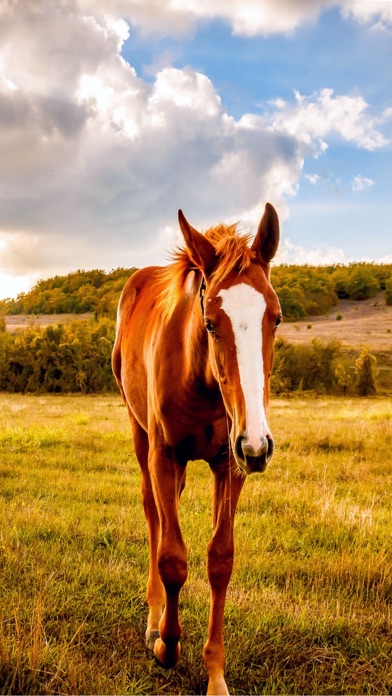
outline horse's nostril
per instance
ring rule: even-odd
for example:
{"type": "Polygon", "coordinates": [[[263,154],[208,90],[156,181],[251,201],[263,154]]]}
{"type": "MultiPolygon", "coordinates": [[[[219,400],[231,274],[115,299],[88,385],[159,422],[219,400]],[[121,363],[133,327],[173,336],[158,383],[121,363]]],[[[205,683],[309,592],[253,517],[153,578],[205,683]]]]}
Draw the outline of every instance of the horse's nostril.
{"type": "Polygon", "coordinates": [[[236,438],[235,447],[235,453],[237,458],[241,460],[245,459],[244,458],[244,454],[242,445],[244,438],[243,436],[239,436],[236,438]]]}
{"type": "Polygon", "coordinates": [[[273,454],[274,450],[274,441],[272,437],[268,437],[267,439],[268,441],[267,457],[266,457],[268,462],[271,458],[273,454]]]}

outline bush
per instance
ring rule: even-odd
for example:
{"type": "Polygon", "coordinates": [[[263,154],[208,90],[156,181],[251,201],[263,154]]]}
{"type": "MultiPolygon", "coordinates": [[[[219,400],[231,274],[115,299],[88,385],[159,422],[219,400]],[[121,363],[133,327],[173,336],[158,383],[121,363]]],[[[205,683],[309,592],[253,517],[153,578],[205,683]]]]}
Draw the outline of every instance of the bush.
{"type": "Polygon", "coordinates": [[[276,344],[276,351],[274,369],[271,381],[272,391],[276,394],[299,392],[315,392],[319,394],[333,394],[337,395],[354,394],[365,396],[376,394],[377,390],[376,379],[377,374],[376,365],[376,358],[367,350],[362,350],[355,362],[342,354],[340,342],[335,340],[323,342],[318,339],[313,339],[312,343],[299,345],[289,343],[283,339],[279,339],[276,344]]]}
{"type": "Polygon", "coordinates": [[[387,305],[392,305],[392,274],[389,279],[386,280],[385,285],[385,300],[387,305]]]}
{"type": "Polygon", "coordinates": [[[355,383],[356,393],[360,396],[368,396],[377,394],[376,383],[376,357],[370,353],[368,349],[363,349],[355,363],[356,379],[356,385],[355,383]]]}
{"type": "Polygon", "coordinates": [[[348,290],[350,298],[354,300],[363,300],[368,299],[376,295],[380,288],[379,282],[368,265],[359,265],[354,269],[350,275],[348,285],[348,290]]]}
{"type": "Polygon", "coordinates": [[[306,345],[295,345],[279,339],[276,345],[276,354],[272,382],[272,388],[275,393],[302,391],[315,391],[320,394],[331,393],[340,393],[344,391],[341,382],[341,374],[336,371],[337,361],[340,355],[341,345],[339,341],[333,340],[326,343],[314,338],[311,343],[306,345]]]}
{"type": "Polygon", "coordinates": [[[280,288],[278,294],[283,314],[286,320],[292,321],[306,317],[305,301],[305,297],[301,288],[296,286],[290,287],[285,285],[280,288]]]}
{"type": "Polygon", "coordinates": [[[335,291],[339,299],[349,299],[349,291],[348,287],[349,285],[350,271],[349,267],[345,266],[338,266],[332,274],[331,279],[334,285],[335,291]]]}
{"type": "Polygon", "coordinates": [[[0,334],[0,391],[25,393],[30,392],[65,393],[69,392],[94,393],[117,389],[111,370],[111,353],[114,340],[115,324],[112,320],[102,318],[98,321],[92,319],[85,322],[75,321],[65,325],[50,326],[43,330],[39,328],[32,328],[14,335],[8,333],[0,334]]]}
{"type": "Polygon", "coordinates": [[[286,320],[294,321],[310,315],[316,315],[325,314],[337,301],[331,276],[325,268],[306,266],[275,266],[272,273],[272,282],[279,297],[283,313],[286,320]]]}

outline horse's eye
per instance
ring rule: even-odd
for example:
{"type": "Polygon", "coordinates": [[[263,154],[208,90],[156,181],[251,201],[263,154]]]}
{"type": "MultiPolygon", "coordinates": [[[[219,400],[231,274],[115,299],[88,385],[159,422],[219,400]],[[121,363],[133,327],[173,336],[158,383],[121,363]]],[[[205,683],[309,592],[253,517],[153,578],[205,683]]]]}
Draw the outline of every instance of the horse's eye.
{"type": "Polygon", "coordinates": [[[214,334],[215,332],[215,328],[213,324],[210,320],[206,319],[205,321],[205,325],[208,332],[214,334]]]}
{"type": "Polygon", "coordinates": [[[280,313],[276,318],[274,328],[275,330],[280,324],[282,319],[282,315],[280,313]]]}

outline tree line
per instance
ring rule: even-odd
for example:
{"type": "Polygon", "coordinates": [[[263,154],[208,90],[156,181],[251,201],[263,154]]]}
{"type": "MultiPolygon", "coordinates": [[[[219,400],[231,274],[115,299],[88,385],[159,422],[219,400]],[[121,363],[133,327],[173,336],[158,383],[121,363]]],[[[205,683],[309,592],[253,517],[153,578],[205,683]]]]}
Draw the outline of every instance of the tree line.
{"type": "MultiPolygon", "coordinates": [[[[20,294],[16,300],[0,301],[0,392],[95,393],[117,389],[111,370],[110,358],[115,332],[115,317],[119,296],[126,281],[136,269],[119,268],[109,273],[98,270],[76,272],[39,281],[30,292],[20,294]],[[75,321],[45,328],[31,327],[15,334],[7,333],[2,315],[23,313],[35,315],[59,313],[79,313],[90,312],[93,316],[86,322],[75,321]]],[[[347,266],[340,265],[323,267],[287,265],[273,267],[272,281],[280,299],[285,320],[297,320],[310,315],[324,314],[341,299],[361,300],[370,298],[384,289],[387,303],[392,305],[392,264],[355,263],[347,266]]],[[[272,387],[276,394],[304,391],[338,394],[371,394],[376,392],[376,366],[374,357],[365,350],[350,362],[337,341],[324,343],[315,338],[310,344],[297,346],[280,339],[277,342],[272,387]]]]}
{"type": "MultiPolygon", "coordinates": [[[[385,291],[386,302],[392,305],[392,264],[354,263],[347,265],[314,266],[304,265],[287,265],[275,266],[272,270],[272,281],[280,299],[283,313],[286,321],[295,321],[308,316],[325,314],[341,299],[362,300],[371,298],[381,291],[385,291]]],[[[101,270],[84,271],[80,270],[65,276],[58,276],[45,280],[40,280],[29,292],[19,294],[17,298],[0,301],[0,314],[29,314],[82,313],[89,312],[114,319],[120,293],[126,281],[136,269],[119,268],[108,273],[101,270]]]]}
{"type": "Polygon", "coordinates": [[[284,265],[274,267],[272,271],[272,282],[280,300],[285,321],[295,321],[309,316],[325,314],[342,299],[348,299],[358,301],[369,299],[373,297],[381,291],[385,291],[386,303],[392,305],[392,264],[378,264],[361,262],[344,265],[316,266],[302,265],[284,265]]]}
{"type": "Polygon", "coordinates": [[[43,314],[84,313],[90,312],[98,316],[115,317],[120,294],[128,278],[135,272],[136,268],[119,268],[108,273],[98,269],[87,271],[79,270],[64,276],[55,276],[51,278],[38,281],[34,287],[28,292],[19,294],[15,300],[11,299],[0,301],[0,313],[9,315],[26,314],[39,315],[43,314]]]}

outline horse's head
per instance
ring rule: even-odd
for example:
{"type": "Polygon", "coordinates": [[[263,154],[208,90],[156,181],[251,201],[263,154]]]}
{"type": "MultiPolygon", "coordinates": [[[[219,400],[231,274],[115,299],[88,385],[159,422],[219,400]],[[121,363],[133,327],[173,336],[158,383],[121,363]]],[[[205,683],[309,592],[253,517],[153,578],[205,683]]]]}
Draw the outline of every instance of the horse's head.
{"type": "Polygon", "coordinates": [[[236,236],[237,241],[213,243],[210,239],[193,228],[179,210],[179,220],[190,257],[203,274],[203,307],[205,327],[208,333],[209,359],[212,372],[220,387],[226,410],[232,422],[230,436],[231,444],[236,461],[243,472],[248,473],[264,471],[273,453],[273,439],[268,423],[267,416],[276,329],[281,319],[281,311],[278,299],[269,281],[269,265],[276,252],[279,241],[279,223],[277,214],[273,206],[267,203],[253,244],[249,247],[244,239],[236,236]]]}

